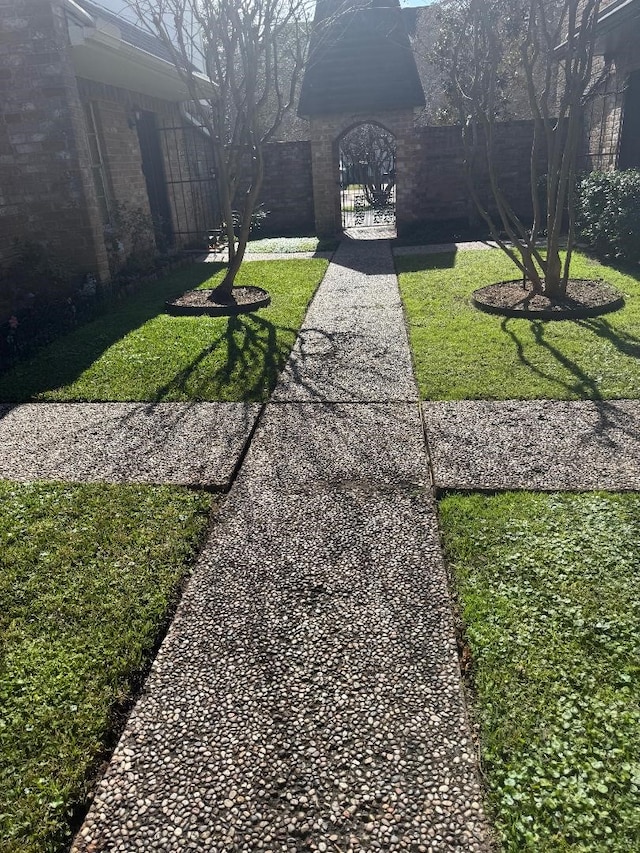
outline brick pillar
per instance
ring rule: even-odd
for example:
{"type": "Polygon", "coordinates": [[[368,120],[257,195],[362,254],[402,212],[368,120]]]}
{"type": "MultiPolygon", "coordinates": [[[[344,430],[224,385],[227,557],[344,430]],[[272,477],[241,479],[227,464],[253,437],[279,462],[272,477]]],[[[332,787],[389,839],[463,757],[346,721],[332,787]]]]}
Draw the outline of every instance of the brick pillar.
{"type": "Polygon", "coordinates": [[[337,141],[335,137],[335,121],[324,117],[318,117],[311,120],[311,143],[313,190],[316,234],[320,237],[332,237],[341,230],[339,168],[339,157],[337,141]]]}
{"type": "Polygon", "coordinates": [[[415,191],[415,170],[419,148],[419,141],[414,130],[413,121],[413,110],[409,110],[394,114],[394,121],[388,128],[395,134],[396,142],[396,231],[400,235],[414,218],[413,211],[415,191]]]}
{"type": "MultiPolygon", "coordinates": [[[[108,279],[108,265],[99,212],[92,180],[84,122],[73,65],[67,48],[68,38],[62,0],[0,0],[0,112],[4,115],[0,137],[0,220],[3,234],[36,241],[45,245],[69,273],[80,275],[90,272],[104,280],[108,279]]],[[[0,251],[7,253],[6,241],[0,251]]]]}

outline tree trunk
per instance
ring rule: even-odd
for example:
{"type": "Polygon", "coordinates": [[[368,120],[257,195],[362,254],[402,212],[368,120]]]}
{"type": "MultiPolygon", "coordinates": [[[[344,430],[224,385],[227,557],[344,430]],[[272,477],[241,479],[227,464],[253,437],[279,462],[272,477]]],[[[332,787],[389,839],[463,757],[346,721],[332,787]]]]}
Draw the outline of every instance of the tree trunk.
{"type": "Polygon", "coordinates": [[[241,251],[239,246],[229,263],[224,279],[212,292],[210,299],[213,301],[223,301],[227,302],[231,300],[232,292],[235,279],[243,261],[244,253],[244,246],[241,251]]]}
{"type": "Polygon", "coordinates": [[[544,291],[545,295],[552,299],[563,296],[565,291],[565,280],[563,276],[562,264],[558,247],[556,242],[556,245],[550,244],[547,248],[547,253],[545,275],[545,284],[544,291]]]}
{"type": "Polygon", "coordinates": [[[255,209],[264,177],[264,164],[262,152],[260,147],[254,147],[252,153],[252,165],[253,173],[250,187],[246,195],[241,215],[240,227],[236,246],[233,222],[231,228],[227,225],[227,232],[229,236],[229,264],[223,281],[212,292],[211,298],[213,301],[222,300],[227,301],[231,300],[234,282],[243,261],[251,230],[251,218],[255,209]]]}

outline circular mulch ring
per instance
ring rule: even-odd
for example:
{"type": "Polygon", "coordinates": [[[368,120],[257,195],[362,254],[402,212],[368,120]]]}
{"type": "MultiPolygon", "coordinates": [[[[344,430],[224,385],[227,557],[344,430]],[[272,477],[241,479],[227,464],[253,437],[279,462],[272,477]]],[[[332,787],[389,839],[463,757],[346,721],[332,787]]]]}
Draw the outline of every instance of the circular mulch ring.
{"type": "Polygon", "coordinates": [[[611,286],[600,280],[569,279],[566,293],[561,299],[553,300],[542,294],[534,293],[529,286],[525,287],[521,279],[495,283],[474,291],[472,295],[472,304],[484,312],[506,316],[533,319],[577,319],[596,316],[620,309],[624,304],[624,296],[611,286]]]}
{"type": "Polygon", "coordinates": [[[230,300],[226,301],[216,298],[211,299],[216,290],[208,289],[194,290],[186,292],[175,299],[165,302],[165,311],[174,316],[232,316],[243,313],[248,313],[269,305],[271,300],[268,292],[259,287],[248,285],[250,286],[233,287],[230,300]]]}

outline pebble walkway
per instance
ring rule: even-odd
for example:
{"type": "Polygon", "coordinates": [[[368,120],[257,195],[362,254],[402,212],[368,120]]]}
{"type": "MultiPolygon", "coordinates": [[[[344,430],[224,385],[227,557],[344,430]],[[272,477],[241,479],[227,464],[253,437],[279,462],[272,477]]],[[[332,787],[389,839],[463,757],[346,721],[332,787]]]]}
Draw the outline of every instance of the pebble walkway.
{"type": "Polygon", "coordinates": [[[518,489],[541,490],[640,490],[640,401],[619,400],[601,401],[455,401],[422,403],[423,412],[435,487],[445,489],[491,490],[518,489]]]}
{"type": "Polygon", "coordinates": [[[39,479],[78,482],[117,482],[183,485],[222,491],[228,490],[262,407],[257,403],[42,403],[0,407],[0,478],[21,481],[39,479]]]}
{"type": "Polygon", "coordinates": [[[238,476],[216,520],[191,581],[73,848],[74,853],[157,851],[419,851],[480,853],[489,849],[472,744],[462,696],[451,611],[424,446],[424,435],[399,296],[388,242],[342,243],[312,304],[282,379],[262,416],[238,476]]]}

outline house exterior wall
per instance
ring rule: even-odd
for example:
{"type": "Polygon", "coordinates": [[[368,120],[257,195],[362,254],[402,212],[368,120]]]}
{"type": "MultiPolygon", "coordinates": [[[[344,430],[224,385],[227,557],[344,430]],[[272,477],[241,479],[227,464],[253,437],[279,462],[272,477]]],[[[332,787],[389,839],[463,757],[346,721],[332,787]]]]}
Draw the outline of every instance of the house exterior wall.
{"type": "MultiPolygon", "coordinates": [[[[15,240],[33,240],[45,246],[73,277],[91,273],[103,279],[109,275],[105,247],[99,240],[99,213],[90,172],[87,143],[83,131],[82,109],[72,65],[66,51],[66,24],[60,0],[15,0],[0,5],[0,178],[0,266],[6,266],[15,255],[15,240]]],[[[4,294],[0,301],[0,319],[19,308],[20,294],[4,294]]]]}
{"type": "Polygon", "coordinates": [[[152,216],[137,125],[141,113],[152,114],[155,118],[161,155],[161,174],[155,176],[166,185],[170,231],[174,247],[179,248],[200,240],[204,247],[207,229],[217,225],[218,209],[217,193],[212,175],[212,154],[205,132],[184,117],[178,104],[88,80],[78,80],[82,103],[91,103],[99,124],[113,206],[124,213],[138,212],[151,223],[152,216]]]}
{"type": "Polygon", "coordinates": [[[140,148],[134,122],[134,107],[150,109],[155,112],[159,108],[157,103],[147,103],[152,100],[128,91],[87,80],[79,79],[78,84],[80,98],[83,104],[92,104],[94,109],[102,142],[110,194],[114,203],[140,207],[150,216],[149,204],[142,164],[140,148]]]}
{"type": "MultiPolygon", "coordinates": [[[[177,104],[76,77],[68,46],[69,38],[62,0],[0,0],[0,235],[0,277],[28,240],[45,248],[50,263],[64,271],[65,277],[54,284],[43,280],[40,295],[57,302],[73,294],[88,274],[107,285],[111,276],[125,260],[132,243],[124,235],[121,253],[113,253],[115,212],[119,209],[139,212],[148,222],[152,220],[135,117],[136,109],[156,114],[158,128],[169,127],[173,130],[162,137],[162,153],[165,172],[184,176],[179,194],[169,194],[171,226],[175,229],[204,231],[200,219],[210,224],[193,200],[196,185],[190,183],[193,150],[207,145],[199,130],[190,135],[197,140],[188,151],[182,129],[186,124],[177,104]],[[98,130],[104,169],[104,183],[113,215],[106,214],[94,180],[95,160],[88,134],[87,107],[90,103],[98,130]]],[[[0,324],[29,306],[35,287],[9,284],[0,292],[0,324]]],[[[154,251],[152,230],[148,232],[149,253],[154,251]]],[[[189,241],[183,233],[176,241],[178,246],[189,241]]]]}
{"type": "Polygon", "coordinates": [[[585,170],[596,170],[609,171],[617,168],[619,155],[625,107],[625,89],[630,74],[640,69],[640,55],[637,49],[637,41],[633,39],[618,48],[612,56],[595,58],[595,74],[600,74],[607,68],[606,72],[586,107],[583,158],[583,166],[585,170]]]}

